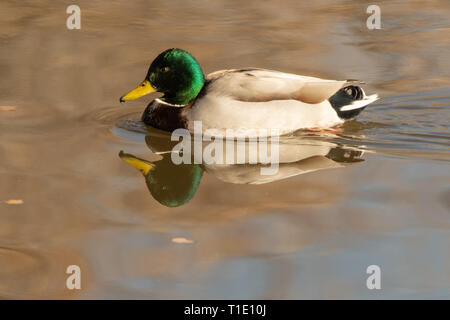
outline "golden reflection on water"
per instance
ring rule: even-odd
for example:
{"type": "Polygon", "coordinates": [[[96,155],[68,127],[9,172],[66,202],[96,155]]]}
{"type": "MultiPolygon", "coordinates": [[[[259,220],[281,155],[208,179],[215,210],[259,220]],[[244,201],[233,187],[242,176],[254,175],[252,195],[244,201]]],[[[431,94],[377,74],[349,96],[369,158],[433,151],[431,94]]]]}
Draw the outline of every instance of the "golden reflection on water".
{"type": "Polygon", "coordinates": [[[419,1],[377,1],[382,10],[382,30],[366,30],[366,1],[285,1],[283,6],[276,1],[178,1],[108,2],[77,0],[82,12],[82,30],[68,31],[65,26],[67,4],[44,0],[21,2],[4,0],[0,12],[0,105],[8,108],[0,109],[0,298],[372,298],[449,297],[450,244],[449,229],[449,110],[450,106],[449,23],[450,7],[447,0],[419,1]],[[184,168],[202,177],[194,195],[182,205],[168,208],[150,196],[141,176],[117,156],[120,150],[163,167],[162,190],[169,182],[179,188],[166,163],[155,151],[157,132],[137,121],[148,100],[139,100],[120,107],[117,97],[145,75],[149,63],[159,52],[170,47],[181,47],[193,53],[207,73],[220,69],[252,66],[335,79],[359,79],[367,81],[366,92],[378,92],[382,99],[365,110],[357,120],[344,124],[342,133],[327,137],[295,133],[290,139],[298,144],[289,151],[304,151],[304,141],[313,140],[314,146],[308,155],[280,164],[280,179],[262,184],[247,184],[257,178],[251,166],[184,168]],[[365,287],[366,267],[378,263],[383,271],[383,291],[370,293],[365,287]],[[67,265],[78,264],[82,271],[82,291],[69,291],[65,287],[67,265]],[[341,155],[364,150],[353,159],[365,159],[356,164],[339,161],[341,155]],[[190,245],[171,242],[176,236],[194,240],[190,245]],[[10,199],[23,200],[23,204],[7,204],[10,199]]]}

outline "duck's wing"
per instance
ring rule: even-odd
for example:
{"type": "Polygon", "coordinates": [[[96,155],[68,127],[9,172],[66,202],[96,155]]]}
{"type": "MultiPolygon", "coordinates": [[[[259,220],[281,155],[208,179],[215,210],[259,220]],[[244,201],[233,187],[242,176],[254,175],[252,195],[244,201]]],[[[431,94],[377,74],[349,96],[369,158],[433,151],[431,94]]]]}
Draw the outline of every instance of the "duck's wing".
{"type": "Polygon", "coordinates": [[[328,99],[340,89],[361,82],[356,80],[345,80],[341,81],[329,80],[286,73],[263,69],[243,69],[223,70],[212,73],[207,76],[207,91],[219,95],[229,96],[236,100],[254,102],[259,102],[277,100],[296,100],[311,104],[316,104],[328,99]]]}

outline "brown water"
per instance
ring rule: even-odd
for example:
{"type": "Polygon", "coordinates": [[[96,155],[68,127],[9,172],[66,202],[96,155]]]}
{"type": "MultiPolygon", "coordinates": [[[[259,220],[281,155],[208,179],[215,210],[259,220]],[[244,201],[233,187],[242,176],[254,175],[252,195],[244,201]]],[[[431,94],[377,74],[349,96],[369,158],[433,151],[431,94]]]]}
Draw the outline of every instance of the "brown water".
{"type": "Polygon", "coordinates": [[[66,30],[66,4],[52,1],[3,1],[0,5],[0,174],[0,298],[450,298],[450,133],[450,6],[448,1],[377,1],[382,13],[382,30],[368,30],[365,24],[368,1],[283,1],[195,1],[77,1],[82,13],[82,30],[66,30]],[[253,167],[175,169],[158,162],[163,171],[156,184],[161,190],[182,188],[177,182],[193,173],[202,178],[191,200],[175,209],[160,204],[165,192],[151,194],[142,175],[119,158],[119,150],[150,161],[162,159],[152,151],[165,149],[168,140],[161,132],[142,125],[137,119],[151,97],[120,106],[117,98],[142,80],[153,57],[168,47],[181,47],[193,53],[207,73],[220,69],[253,66],[328,78],[365,80],[367,93],[377,92],[382,98],[364,111],[357,120],[344,124],[343,133],[322,135],[297,133],[286,139],[301,155],[295,163],[281,166],[286,178],[263,184],[236,184],[259,181],[253,167]],[[81,266],[82,290],[66,289],[66,267],[73,264],[81,266]],[[373,264],[381,266],[381,290],[366,289],[366,267],[373,264]],[[190,243],[176,243],[171,239],[182,237],[190,243]],[[7,204],[6,200],[23,200],[17,204],[7,204]]]}

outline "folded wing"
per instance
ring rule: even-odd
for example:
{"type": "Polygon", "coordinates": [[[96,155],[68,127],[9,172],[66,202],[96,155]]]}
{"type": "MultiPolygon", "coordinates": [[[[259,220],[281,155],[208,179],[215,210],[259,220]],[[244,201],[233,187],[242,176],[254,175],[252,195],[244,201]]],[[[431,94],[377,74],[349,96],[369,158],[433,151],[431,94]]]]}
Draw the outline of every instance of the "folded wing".
{"type": "Polygon", "coordinates": [[[229,96],[236,100],[254,102],[261,102],[275,100],[297,100],[305,103],[316,104],[328,99],[340,89],[361,82],[354,80],[345,80],[341,81],[329,80],[286,73],[262,69],[234,69],[214,72],[207,76],[208,84],[208,91],[211,90],[215,94],[229,96]]]}

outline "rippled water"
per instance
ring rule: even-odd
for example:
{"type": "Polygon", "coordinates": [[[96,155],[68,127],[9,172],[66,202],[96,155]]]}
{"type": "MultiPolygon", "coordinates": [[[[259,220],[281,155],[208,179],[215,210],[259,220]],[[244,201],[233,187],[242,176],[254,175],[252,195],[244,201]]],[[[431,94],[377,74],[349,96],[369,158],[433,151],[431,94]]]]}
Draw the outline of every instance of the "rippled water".
{"type": "Polygon", "coordinates": [[[450,78],[449,1],[378,1],[382,11],[382,30],[367,30],[365,24],[367,2],[353,1],[286,2],[282,7],[276,1],[154,2],[103,2],[77,1],[82,11],[82,30],[68,31],[65,26],[66,5],[43,0],[30,2],[2,1],[0,13],[0,106],[16,107],[0,109],[0,298],[450,298],[450,185],[449,162],[450,78]],[[121,107],[117,98],[141,81],[152,58],[168,47],[182,47],[194,53],[206,73],[225,68],[254,66],[329,78],[366,80],[365,92],[378,93],[382,98],[336,132],[298,132],[280,139],[280,173],[272,178],[261,177],[258,165],[214,166],[200,165],[175,166],[167,159],[172,143],[168,134],[145,126],[138,119],[149,99],[141,99],[121,107]],[[82,268],[82,290],[66,290],[66,266],[75,264],[82,268]],[[366,267],[373,264],[382,267],[382,290],[366,289],[366,267]],[[125,156],[156,165],[152,176],[144,176],[125,161],[125,156]]]}

